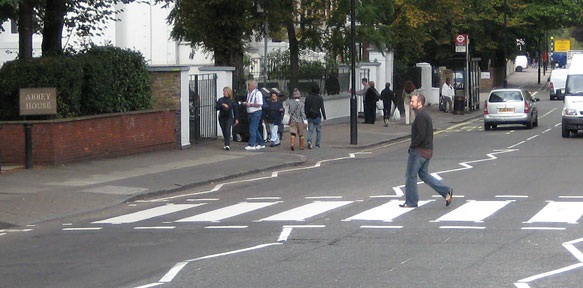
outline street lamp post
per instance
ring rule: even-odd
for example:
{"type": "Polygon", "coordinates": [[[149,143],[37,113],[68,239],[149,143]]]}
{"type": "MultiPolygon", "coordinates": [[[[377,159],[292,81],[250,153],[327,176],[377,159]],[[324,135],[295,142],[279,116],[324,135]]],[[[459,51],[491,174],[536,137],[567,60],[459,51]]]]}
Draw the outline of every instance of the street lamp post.
{"type": "Polygon", "coordinates": [[[355,64],[356,66],[355,55],[356,46],[355,37],[355,0],[351,0],[351,71],[351,85],[350,112],[350,144],[355,145],[357,144],[357,109],[356,86],[356,74],[355,64]]]}
{"type": "Polygon", "coordinates": [[[504,30],[503,34],[504,34],[503,39],[504,53],[504,76],[503,87],[507,89],[507,49],[506,45],[507,31],[507,2],[508,1],[504,0],[504,30]]]}

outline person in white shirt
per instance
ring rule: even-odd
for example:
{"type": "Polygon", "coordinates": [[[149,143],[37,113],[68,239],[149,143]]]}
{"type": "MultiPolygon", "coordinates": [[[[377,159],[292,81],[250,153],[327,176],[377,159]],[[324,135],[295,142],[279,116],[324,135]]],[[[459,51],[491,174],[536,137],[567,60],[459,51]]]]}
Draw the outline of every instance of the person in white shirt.
{"type": "Polygon", "coordinates": [[[445,112],[447,112],[451,113],[453,109],[452,101],[454,96],[454,90],[451,84],[449,83],[451,82],[450,78],[446,78],[445,82],[442,87],[441,90],[441,95],[442,95],[445,107],[445,112]],[[449,109],[446,108],[450,107],[449,108],[449,109]]]}
{"type": "Polygon", "coordinates": [[[259,132],[258,129],[262,116],[263,96],[261,92],[257,89],[257,81],[253,80],[248,80],[248,90],[246,102],[244,102],[247,111],[249,122],[249,130],[250,138],[249,136],[248,146],[245,147],[245,150],[251,151],[265,148],[263,137],[259,132]]]}

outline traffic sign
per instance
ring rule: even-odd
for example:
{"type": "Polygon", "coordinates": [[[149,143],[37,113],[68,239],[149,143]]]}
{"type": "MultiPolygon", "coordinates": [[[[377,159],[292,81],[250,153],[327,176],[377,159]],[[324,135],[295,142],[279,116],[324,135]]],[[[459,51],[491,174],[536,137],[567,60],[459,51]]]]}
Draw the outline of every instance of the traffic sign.
{"type": "Polygon", "coordinates": [[[557,52],[566,52],[570,50],[570,40],[555,40],[554,51],[557,52]]]}
{"type": "Polygon", "coordinates": [[[467,50],[468,40],[467,34],[456,34],[455,41],[455,52],[458,53],[466,53],[467,50]]]}

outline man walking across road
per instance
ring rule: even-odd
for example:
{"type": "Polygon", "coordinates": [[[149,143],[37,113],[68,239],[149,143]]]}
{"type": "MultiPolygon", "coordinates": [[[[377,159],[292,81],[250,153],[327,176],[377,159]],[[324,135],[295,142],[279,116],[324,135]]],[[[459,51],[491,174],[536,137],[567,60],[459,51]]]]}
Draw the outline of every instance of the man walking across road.
{"type": "Polygon", "coordinates": [[[326,120],[326,115],[325,111],[323,98],[320,94],[320,90],[319,86],[316,82],[312,82],[311,90],[305,100],[305,113],[307,118],[308,124],[308,134],[307,139],[308,149],[313,149],[312,141],[313,133],[315,128],[317,134],[316,137],[315,147],[318,148],[320,147],[321,137],[321,129],[322,117],[325,122],[326,120]]]}
{"type": "Polygon", "coordinates": [[[248,80],[248,91],[246,100],[245,104],[248,115],[249,123],[249,130],[250,138],[249,136],[248,146],[245,147],[245,150],[251,151],[265,148],[263,137],[264,136],[259,134],[258,128],[262,118],[263,95],[257,88],[257,81],[253,80],[248,80]]]}
{"type": "Polygon", "coordinates": [[[428,169],[430,159],[433,153],[433,129],[431,117],[424,108],[425,99],[424,95],[415,95],[411,97],[410,106],[416,115],[411,128],[411,143],[409,149],[409,154],[406,173],[405,195],[406,201],[398,206],[408,208],[418,206],[418,200],[417,175],[428,185],[445,198],[446,207],[450,205],[453,199],[453,190],[451,187],[444,185],[441,181],[429,174],[428,169]]]}

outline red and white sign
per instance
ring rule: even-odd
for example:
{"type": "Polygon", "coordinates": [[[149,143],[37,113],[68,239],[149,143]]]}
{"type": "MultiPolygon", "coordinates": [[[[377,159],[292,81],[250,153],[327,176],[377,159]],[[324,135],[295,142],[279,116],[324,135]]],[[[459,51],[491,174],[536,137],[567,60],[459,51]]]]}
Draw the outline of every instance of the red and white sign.
{"type": "Polygon", "coordinates": [[[456,34],[455,41],[455,47],[456,53],[465,53],[467,50],[468,38],[467,34],[456,34]]]}

